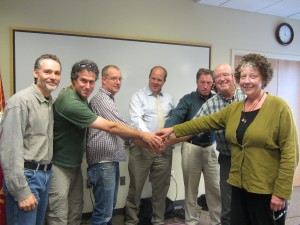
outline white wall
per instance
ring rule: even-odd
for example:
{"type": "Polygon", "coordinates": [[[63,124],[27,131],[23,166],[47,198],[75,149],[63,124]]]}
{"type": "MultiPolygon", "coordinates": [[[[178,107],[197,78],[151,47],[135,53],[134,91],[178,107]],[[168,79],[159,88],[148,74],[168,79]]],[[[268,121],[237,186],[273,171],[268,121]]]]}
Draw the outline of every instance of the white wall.
{"type": "MultiPolygon", "coordinates": [[[[83,1],[77,0],[54,0],[50,1],[30,0],[25,1],[17,0],[0,0],[0,65],[6,98],[12,94],[11,81],[11,71],[10,32],[9,27],[23,27],[37,29],[45,29],[74,32],[79,32],[137,38],[157,39],[182,42],[203,43],[212,44],[212,68],[221,63],[231,63],[231,49],[238,49],[273,53],[277,54],[300,55],[300,21],[265,15],[228,9],[220,9],[209,6],[195,4],[193,0],[87,0],[83,1]],[[288,22],[293,26],[295,34],[294,42],[288,46],[282,46],[277,43],[274,35],[276,27],[280,22],[288,22]]],[[[178,186],[177,200],[184,198],[181,169],[180,150],[178,146],[174,151],[173,169],[175,173],[178,186]]],[[[119,194],[119,200],[117,208],[123,207],[127,191],[126,186],[121,186],[119,194]]],[[[169,193],[171,199],[175,199],[175,185],[172,181],[169,193]]],[[[126,175],[126,166],[122,165],[121,175],[126,175]]],[[[69,71],[62,71],[64,75],[69,76],[69,71]]],[[[173,77],[169,76],[168,82],[172,82],[173,77]]],[[[190,83],[185,85],[191,85],[191,91],[195,89],[190,83]]],[[[86,206],[86,212],[90,206],[86,206]]]]}

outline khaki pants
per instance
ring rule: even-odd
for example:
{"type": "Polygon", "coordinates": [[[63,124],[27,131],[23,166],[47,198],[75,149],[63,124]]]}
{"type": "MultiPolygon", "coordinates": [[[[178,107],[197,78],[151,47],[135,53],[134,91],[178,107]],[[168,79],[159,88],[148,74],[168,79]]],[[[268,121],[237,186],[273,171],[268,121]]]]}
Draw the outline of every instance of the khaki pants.
{"type": "Polygon", "coordinates": [[[200,178],[202,172],[204,176],[205,186],[205,191],[207,203],[209,210],[210,219],[212,225],[220,224],[221,208],[221,202],[219,180],[219,166],[215,150],[217,146],[214,144],[208,147],[204,148],[187,142],[183,142],[182,147],[182,166],[183,176],[185,188],[185,220],[186,224],[190,225],[194,225],[199,224],[199,216],[197,208],[197,201],[200,178]]]}
{"type": "Polygon", "coordinates": [[[154,155],[147,150],[137,146],[134,146],[130,148],[128,168],[130,177],[130,182],[128,194],[126,201],[126,217],[125,224],[130,225],[137,224],[139,220],[138,219],[137,215],[139,211],[139,207],[142,191],[146,180],[148,175],[152,185],[152,206],[153,210],[152,221],[151,219],[153,225],[164,224],[165,203],[165,199],[167,195],[170,184],[170,180],[172,161],[172,148],[159,155],[154,155]]]}
{"type": "Polygon", "coordinates": [[[46,225],[80,225],[81,223],[83,204],[83,180],[82,176],[81,167],[74,168],[70,168],[53,165],[53,175],[50,186],[48,203],[46,215],[46,225]]]}

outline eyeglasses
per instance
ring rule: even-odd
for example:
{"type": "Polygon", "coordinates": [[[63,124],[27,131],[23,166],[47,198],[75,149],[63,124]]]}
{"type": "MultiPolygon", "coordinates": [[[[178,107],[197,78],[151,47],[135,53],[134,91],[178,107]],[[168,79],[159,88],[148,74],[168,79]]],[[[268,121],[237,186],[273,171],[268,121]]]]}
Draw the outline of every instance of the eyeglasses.
{"type": "Polygon", "coordinates": [[[228,77],[234,74],[230,73],[232,74],[228,73],[224,73],[222,74],[215,74],[214,77],[216,79],[223,77],[224,78],[228,77]]]}
{"type": "Polygon", "coordinates": [[[87,67],[92,68],[96,67],[96,64],[93,63],[89,64],[84,63],[80,63],[78,66],[81,68],[86,68],[87,67]]]}
{"type": "Polygon", "coordinates": [[[106,78],[114,82],[118,81],[121,82],[125,80],[123,78],[113,77],[108,77],[106,78]]]}
{"type": "Polygon", "coordinates": [[[287,213],[289,207],[290,207],[289,203],[286,208],[282,211],[280,213],[279,215],[275,215],[275,213],[279,213],[280,212],[273,212],[273,218],[275,221],[280,219],[281,218],[287,213]]]}

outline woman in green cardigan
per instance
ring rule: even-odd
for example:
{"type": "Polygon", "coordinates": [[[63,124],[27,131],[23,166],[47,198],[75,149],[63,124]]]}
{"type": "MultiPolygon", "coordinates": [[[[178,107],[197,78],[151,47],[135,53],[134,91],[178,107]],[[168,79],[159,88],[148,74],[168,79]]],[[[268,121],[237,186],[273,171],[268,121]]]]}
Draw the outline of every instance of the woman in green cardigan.
{"type": "MultiPolygon", "coordinates": [[[[296,164],[297,166],[299,151],[297,133],[291,110],[285,101],[278,97],[273,96],[263,91],[272,78],[273,72],[271,65],[266,58],[258,54],[249,54],[244,56],[235,71],[235,77],[237,82],[247,97],[245,101],[232,103],[227,107],[213,115],[201,117],[195,119],[172,127],[159,130],[157,134],[168,138],[173,132],[177,138],[180,137],[207,131],[225,129],[225,135],[227,140],[231,145],[232,156],[230,173],[228,183],[233,186],[232,193],[231,225],[283,225],[286,211],[286,201],[291,198],[293,180],[296,164]]],[[[166,145],[177,143],[175,136],[166,140],[166,145]]]]}

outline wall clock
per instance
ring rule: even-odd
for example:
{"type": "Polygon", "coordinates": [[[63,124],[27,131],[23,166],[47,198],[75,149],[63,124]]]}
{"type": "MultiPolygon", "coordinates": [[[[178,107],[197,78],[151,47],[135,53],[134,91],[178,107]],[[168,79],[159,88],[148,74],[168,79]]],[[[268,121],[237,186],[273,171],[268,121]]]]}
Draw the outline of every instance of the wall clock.
{"type": "Polygon", "coordinates": [[[293,40],[294,36],[294,32],[292,26],[287,23],[282,23],[278,25],[276,31],[276,38],[279,43],[283,45],[289,45],[293,40]]]}

